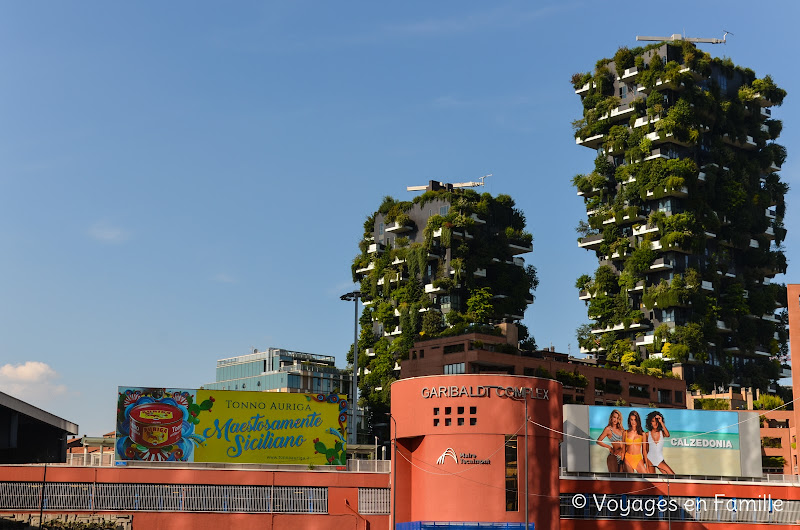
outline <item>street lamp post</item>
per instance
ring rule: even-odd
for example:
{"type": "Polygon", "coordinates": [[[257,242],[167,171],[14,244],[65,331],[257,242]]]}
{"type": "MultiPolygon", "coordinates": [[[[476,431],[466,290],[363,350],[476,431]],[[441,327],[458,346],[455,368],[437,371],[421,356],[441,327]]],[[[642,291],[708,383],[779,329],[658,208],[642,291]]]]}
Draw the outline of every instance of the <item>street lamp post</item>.
{"type": "Polygon", "coordinates": [[[358,290],[341,295],[340,299],[344,301],[354,301],[354,332],[353,355],[353,365],[351,403],[352,415],[351,443],[354,445],[357,444],[358,419],[357,414],[358,388],[358,300],[362,297],[362,293],[358,290]]]}
{"type": "Polygon", "coordinates": [[[394,422],[394,426],[392,440],[391,473],[391,485],[392,497],[390,509],[391,517],[391,530],[394,530],[396,525],[396,494],[397,490],[396,475],[396,467],[397,463],[396,458],[397,446],[397,423],[391,412],[386,415],[394,422]]]}

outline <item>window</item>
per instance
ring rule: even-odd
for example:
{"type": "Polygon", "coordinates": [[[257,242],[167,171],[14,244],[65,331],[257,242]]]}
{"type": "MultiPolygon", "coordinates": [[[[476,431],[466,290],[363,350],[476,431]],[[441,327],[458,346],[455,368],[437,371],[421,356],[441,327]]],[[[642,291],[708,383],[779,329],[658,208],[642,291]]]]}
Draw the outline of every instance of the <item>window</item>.
{"type": "Polygon", "coordinates": [[[458,408],[457,406],[457,414],[461,415],[465,413],[464,412],[465,408],[463,406],[459,406],[458,408]]]}
{"type": "Polygon", "coordinates": [[[472,426],[476,425],[477,421],[477,419],[475,418],[470,418],[470,425],[472,426]]]}
{"type": "Polygon", "coordinates": [[[436,427],[439,425],[439,421],[441,421],[437,418],[434,418],[433,422],[433,426],[436,427]]]}
{"type": "Polygon", "coordinates": [[[664,322],[674,322],[675,320],[675,310],[671,308],[667,309],[663,309],[662,312],[662,316],[661,321],[664,322]]]}
{"type": "Polygon", "coordinates": [[[448,214],[449,210],[449,206],[441,206],[439,212],[440,215],[445,216],[448,214]]]}
{"type": "Polygon", "coordinates": [[[379,235],[382,236],[384,235],[384,223],[379,223],[379,235]]]}
{"type": "Polygon", "coordinates": [[[519,511],[518,490],[517,439],[516,435],[507,435],[505,446],[505,478],[506,500],[506,511],[519,511]]]}
{"type": "Polygon", "coordinates": [[[444,374],[447,375],[462,374],[466,373],[465,370],[465,363],[457,363],[444,365],[444,374]]]}
{"type": "Polygon", "coordinates": [[[439,407],[434,407],[433,409],[433,413],[434,415],[438,415],[439,413],[439,407]]]}
{"type": "MultiPolygon", "coordinates": [[[[461,343],[448,345],[443,347],[443,353],[446,354],[465,351],[465,346],[463,342],[461,343]]],[[[462,373],[464,372],[459,372],[462,373]]]]}
{"type": "Polygon", "coordinates": [[[627,95],[628,88],[627,85],[624,84],[620,86],[619,90],[619,94],[620,98],[625,98],[627,95]]]}
{"type": "Polygon", "coordinates": [[[452,421],[451,418],[445,418],[445,426],[450,426],[452,421]]]}
{"type": "Polygon", "coordinates": [[[471,406],[470,409],[470,414],[473,415],[477,413],[477,407],[475,406],[471,406]]]}
{"type": "Polygon", "coordinates": [[[450,415],[451,413],[451,407],[445,407],[445,415],[450,415]]]}
{"type": "Polygon", "coordinates": [[[458,419],[457,417],[457,425],[462,426],[464,425],[464,418],[459,417],[458,419]]]}

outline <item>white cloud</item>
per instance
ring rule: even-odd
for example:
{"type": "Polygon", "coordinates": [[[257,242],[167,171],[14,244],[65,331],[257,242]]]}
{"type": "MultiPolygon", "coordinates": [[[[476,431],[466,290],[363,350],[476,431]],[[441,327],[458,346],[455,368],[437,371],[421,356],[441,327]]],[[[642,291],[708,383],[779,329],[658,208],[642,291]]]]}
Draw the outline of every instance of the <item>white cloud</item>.
{"type": "Polygon", "coordinates": [[[47,364],[39,361],[28,361],[17,365],[7,364],[0,366],[0,391],[19,399],[40,407],[49,402],[55,397],[64,395],[67,391],[66,386],[57,384],[56,380],[60,378],[59,374],[47,364]]]}
{"type": "Polygon", "coordinates": [[[120,243],[128,238],[128,234],[120,228],[112,225],[105,221],[100,221],[89,228],[88,232],[89,236],[98,241],[110,243],[120,243]]]}
{"type": "Polygon", "coordinates": [[[0,367],[0,379],[5,379],[10,381],[35,383],[44,381],[57,376],[56,372],[48,365],[44,363],[36,361],[28,361],[23,364],[13,365],[7,364],[0,367]]]}

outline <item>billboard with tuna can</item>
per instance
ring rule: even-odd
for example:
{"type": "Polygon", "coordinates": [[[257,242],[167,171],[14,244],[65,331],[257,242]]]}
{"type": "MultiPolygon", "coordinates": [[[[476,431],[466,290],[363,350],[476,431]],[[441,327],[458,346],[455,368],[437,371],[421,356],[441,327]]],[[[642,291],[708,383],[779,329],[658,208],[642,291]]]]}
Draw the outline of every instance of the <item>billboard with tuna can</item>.
{"type": "Polygon", "coordinates": [[[265,463],[319,465],[345,465],[348,403],[345,396],[334,394],[310,394],[129,387],[119,387],[118,392],[116,431],[116,461],[233,463],[265,463]]]}

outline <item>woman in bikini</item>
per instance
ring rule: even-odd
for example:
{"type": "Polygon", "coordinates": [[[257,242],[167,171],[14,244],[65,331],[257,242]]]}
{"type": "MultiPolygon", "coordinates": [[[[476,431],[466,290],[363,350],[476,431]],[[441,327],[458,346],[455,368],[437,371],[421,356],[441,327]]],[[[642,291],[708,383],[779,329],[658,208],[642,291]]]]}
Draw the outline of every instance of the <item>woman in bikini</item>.
{"type": "Polygon", "coordinates": [[[655,473],[656,468],[663,474],[675,475],[675,473],[664,460],[663,454],[664,438],[671,436],[664,423],[663,415],[657,411],[653,411],[648,414],[646,418],[646,425],[648,430],[647,439],[648,451],[647,449],[648,472],[655,473]]]}
{"type": "Polygon", "coordinates": [[[623,463],[624,471],[630,473],[647,473],[647,466],[645,456],[647,450],[646,446],[647,442],[643,431],[639,414],[635,411],[631,411],[628,417],[628,430],[624,431],[623,436],[624,448],[623,463]]]}
{"type": "Polygon", "coordinates": [[[610,453],[607,458],[607,463],[608,471],[614,473],[623,471],[622,465],[624,449],[623,438],[622,418],[621,414],[618,410],[614,409],[609,416],[608,424],[604,429],[596,441],[597,445],[608,449],[610,453]],[[607,437],[611,444],[601,441],[607,437]]]}

